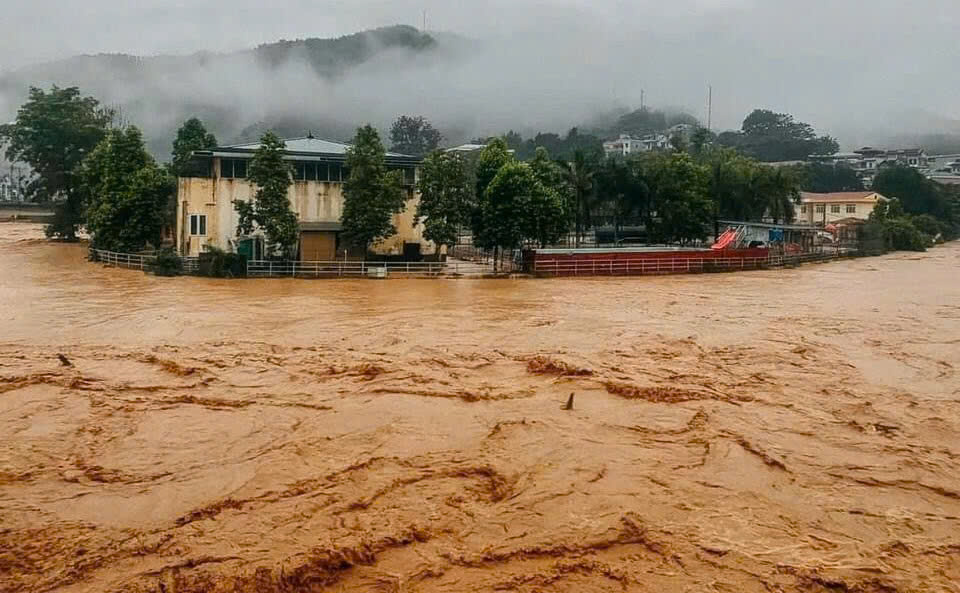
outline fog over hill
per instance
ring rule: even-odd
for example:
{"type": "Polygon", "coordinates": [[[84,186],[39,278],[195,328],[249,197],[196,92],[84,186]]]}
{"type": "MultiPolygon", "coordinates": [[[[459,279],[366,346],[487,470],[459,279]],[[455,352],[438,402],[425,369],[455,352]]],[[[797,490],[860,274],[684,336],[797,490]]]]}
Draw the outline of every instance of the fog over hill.
{"type": "Polygon", "coordinates": [[[89,0],[82,15],[55,10],[53,0],[38,0],[13,7],[10,21],[35,25],[12,28],[0,45],[0,119],[11,119],[30,86],[76,85],[108,104],[121,106],[126,119],[143,127],[154,151],[164,156],[174,130],[184,118],[196,115],[206,120],[224,143],[272,127],[285,134],[313,133],[339,139],[349,138],[356,125],[370,121],[384,130],[398,114],[425,114],[453,141],[515,129],[525,134],[607,123],[605,115],[639,107],[642,94],[649,106],[679,108],[706,120],[707,85],[714,85],[713,128],[734,129],[754,107],[787,112],[838,138],[843,148],[937,139],[939,145],[949,146],[960,132],[957,81],[950,74],[960,56],[955,41],[960,5],[949,0],[928,0],[920,12],[893,0],[873,0],[868,8],[825,0],[677,0],[673,2],[594,0],[498,0],[467,6],[436,0],[317,2],[278,0],[267,9],[252,0],[236,0],[227,11],[221,3],[202,0],[182,6],[151,0],[128,6],[89,0]],[[424,33],[409,26],[391,26],[338,38],[334,34],[385,23],[413,22],[420,26],[423,8],[429,12],[428,28],[449,33],[424,33]],[[37,62],[85,51],[124,52],[37,62]],[[245,50],[261,41],[283,37],[302,37],[245,50]]]}

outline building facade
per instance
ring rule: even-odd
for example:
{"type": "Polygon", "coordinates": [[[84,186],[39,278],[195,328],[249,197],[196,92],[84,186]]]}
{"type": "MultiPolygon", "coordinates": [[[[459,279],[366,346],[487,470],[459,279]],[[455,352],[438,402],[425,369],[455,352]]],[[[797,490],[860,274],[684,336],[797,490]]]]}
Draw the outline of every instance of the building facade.
{"type": "Polygon", "coordinates": [[[890,201],[886,197],[876,192],[856,192],[816,193],[805,192],[801,193],[800,203],[795,205],[795,222],[802,224],[824,226],[838,221],[850,219],[867,220],[878,203],[890,201]]]}
{"type": "MultiPolygon", "coordinates": [[[[257,189],[247,178],[248,167],[260,143],[252,143],[194,152],[191,175],[178,179],[176,246],[181,255],[198,255],[208,246],[243,253],[255,258],[263,257],[263,235],[237,236],[239,217],[233,201],[251,201],[257,189]]],[[[300,230],[298,252],[301,261],[329,261],[349,255],[340,239],[341,223],[344,202],[343,185],[349,175],[345,164],[348,145],[307,137],[287,140],[283,158],[291,164],[293,180],[288,192],[291,208],[297,216],[300,230]]],[[[402,171],[407,201],[405,210],[393,217],[397,234],[372,247],[375,253],[397,255],[408,252],[413,245],[417,251],[432,251],[434,247],[423,239],[422,228],[414,218],[419,195],[416,191],[417,172],[420,159],[406,155],[387,153],[386,161],[389,168],[402,171]]]]}
{"type": "Polygon", "coordinates": [[[616,139],[603,142],[604,153],[608,156],[618,156],[625,157],[636,153],[649,152],[659,150],[664,150],[670,147],[670,138],[664,134],[652,134],[646,135],[640,138],[635,138],[626,134],[622,134],[616,139]]]}
{"type": "Polygon", "coordinates": [[[864,147],[858,150],[848,153],[837,153],[829,155],[810,155],[809,160],[826,164],[839,165],[845,165],[856,171],[866,187],[870,187],[878,172],[885,167],[896,166],[906,166],[918,169],[925,174],[930,171],[931,159],[923,148],[887,149],[881,149],[870,147],[864,147]]]}

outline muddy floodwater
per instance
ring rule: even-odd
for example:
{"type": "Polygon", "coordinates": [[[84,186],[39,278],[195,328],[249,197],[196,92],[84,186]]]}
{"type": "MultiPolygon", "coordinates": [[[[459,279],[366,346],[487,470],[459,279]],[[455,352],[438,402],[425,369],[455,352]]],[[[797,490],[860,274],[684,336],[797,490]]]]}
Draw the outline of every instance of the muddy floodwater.
{"type": "Polygon", "coordinates": [[[165,279],[85,262],[84,246],[46,243],[35,225],[4,224],[0,237],[0,592],[516,591],[761,592],[960,592],[960,246],[782,270],[696,276],[536,280],[259,280],[165,279]],[[562,409],[573,392],[573,410],[562,409]]]}

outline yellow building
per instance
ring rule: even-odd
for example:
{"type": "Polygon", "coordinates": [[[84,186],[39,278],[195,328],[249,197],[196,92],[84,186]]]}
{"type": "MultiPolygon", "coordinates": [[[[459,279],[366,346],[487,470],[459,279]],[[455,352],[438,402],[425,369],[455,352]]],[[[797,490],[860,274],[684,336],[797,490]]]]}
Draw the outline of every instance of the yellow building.
{"type": "Polygon", "coordinates": [[[795,219],[798,224],[804,224],[824,226],[839,221],[849,219],[867,220],[875,207],[878,203],[890,201],[886,197],[876,192],[863,191],[857,192],[816,193],[802,192],[800,203],[795,206],[795,219]]]}
{"type": "MultiPolygon", "coordinates": [[[[178,179],[176,248],[183,255],[199,255],[207,245],[260,258],[263,252],[263,236],[237,237],[239,217],[233,204],[234,200],[250,201],[257,189],[247,178],[247,169],[260,143],[251,143],[194,152],[194,175],[178,179]]],[[[329,261],[344,257],[344,247],[339,240],[343,207],[343,182],[349,177],[345,167],[347,145],[309,137],[286,140],[284,159],[291,163],[293,178],[288,194],[292,209],[297,215],[300,228],[299,254],[302,261],[329,261]]],[[[419,195],[416,191],[416,176],[420,158],[387,152],[386,159],[388,168],[402,170],[407,200],[406,209],[393,218],[397,234],[374,246],[373,250],[380,254],[399,254],[413,250],[432,251],[434,247],[422,237],[422,225],[415,224],[415,211],[419,195]]]]}

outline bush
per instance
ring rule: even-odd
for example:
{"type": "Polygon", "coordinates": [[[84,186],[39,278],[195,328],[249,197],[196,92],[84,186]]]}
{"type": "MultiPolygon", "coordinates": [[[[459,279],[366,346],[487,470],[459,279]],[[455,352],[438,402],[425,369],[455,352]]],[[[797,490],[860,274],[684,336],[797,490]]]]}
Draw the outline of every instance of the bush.
{"type": "Polygon", "coordinates": [[[918,230],[910,221],[904,218],[897,218],[895,219],[889,219],[884,222],[884,233],[888,247],[894,250],[917,251],[925,251],[927,247],[932,246],[932,239],[927,235],[918,230]]]}
{"type": "Polygon", "coordinates": [[[222,278],[227,278],[244,277],[246,274],[246,259],[239,254],[227,252],[219,248],[207,246],[205,252],[200,254],[198,264],[199,274],[203,276],[222,278]]]}
{"type": "Polygon", "coordinates": [[[183,271],[183,261],[173,249],[164,249],[159,252],[153,262],[147,267],[147,271],[151,272],[155,275],[169,277],[181,275],[183,271]]]}
{"type": "Polygon", "coordinates": [[[948,225],[929,214],[923,214],[910,217],[910,223],[918,230],[922,233],[931,237],[935,240],[939,237],[946,234],[949,229],[948,225]]]}

